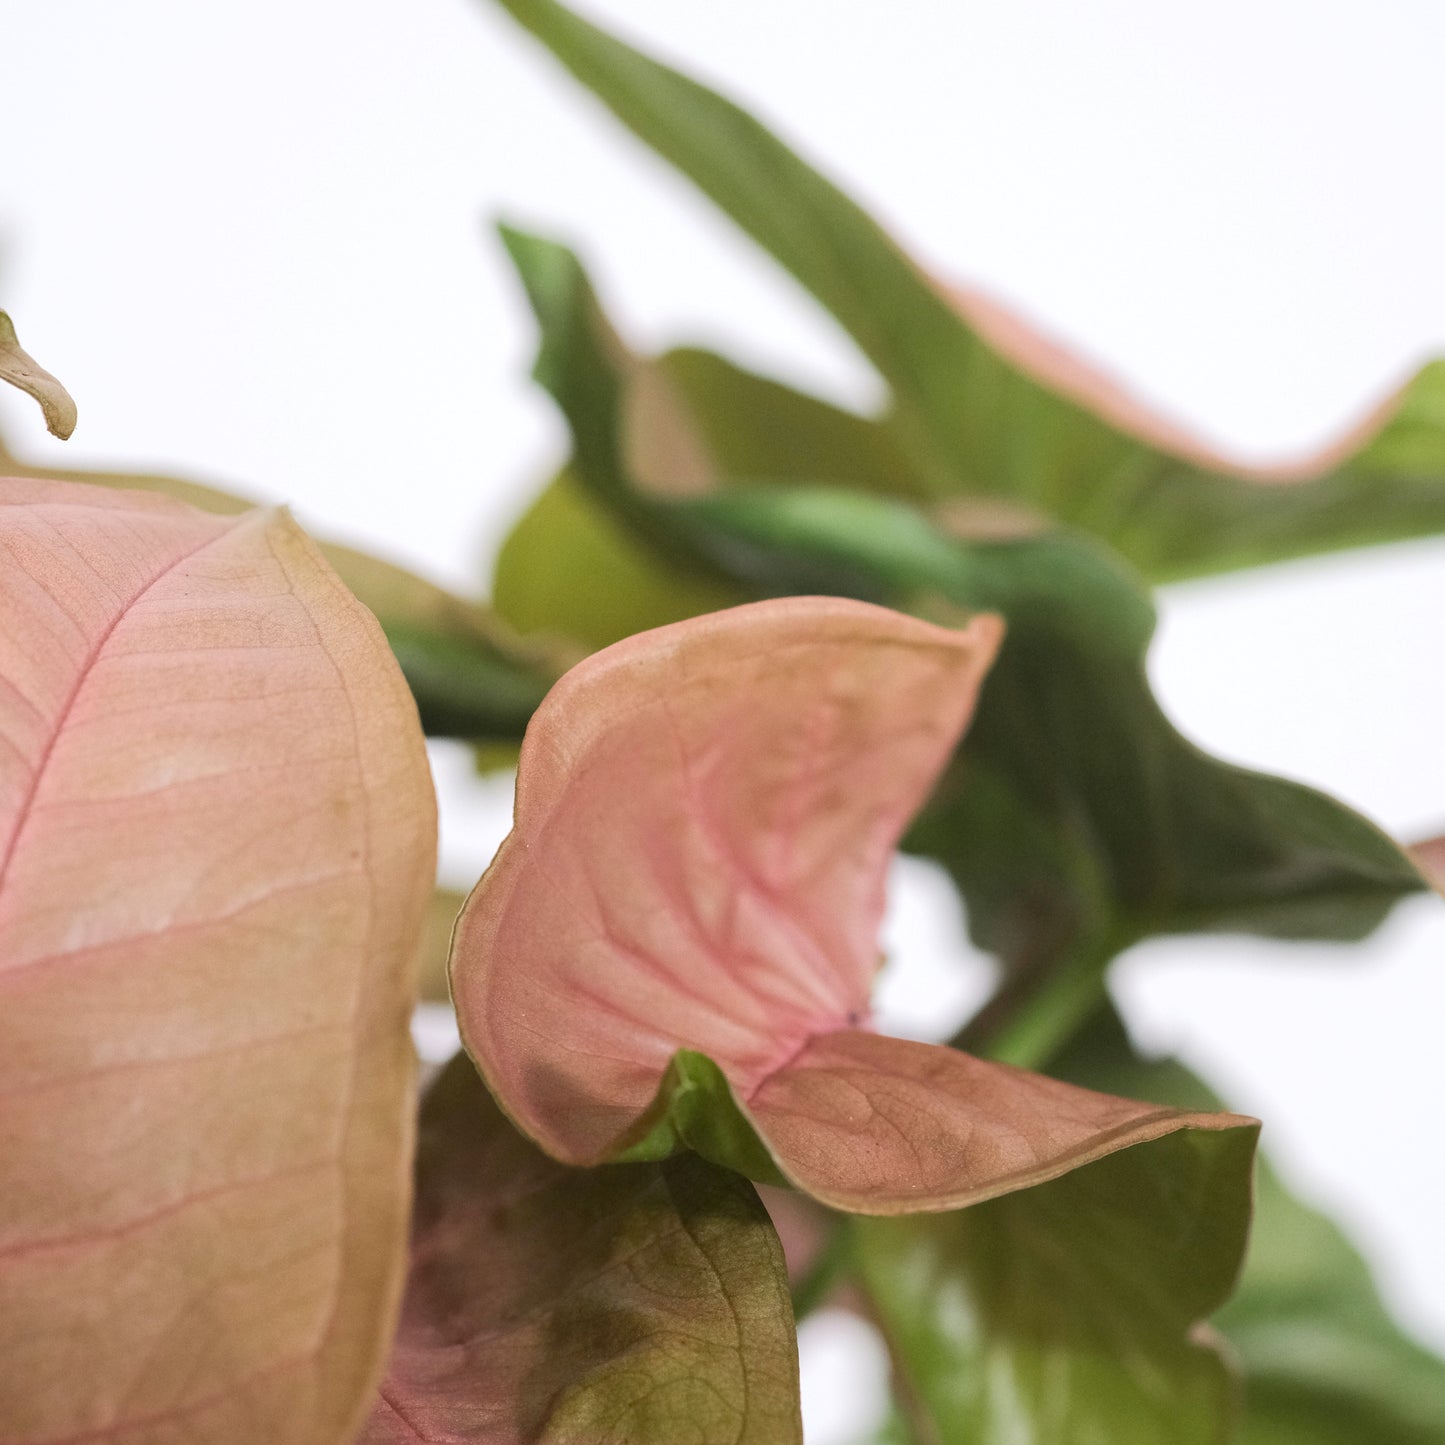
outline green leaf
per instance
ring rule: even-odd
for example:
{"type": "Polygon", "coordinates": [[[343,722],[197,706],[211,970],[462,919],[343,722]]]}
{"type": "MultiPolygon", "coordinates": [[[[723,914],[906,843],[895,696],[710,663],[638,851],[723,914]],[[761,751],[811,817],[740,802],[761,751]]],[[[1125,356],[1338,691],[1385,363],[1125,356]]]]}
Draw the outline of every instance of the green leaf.
{"type": "Polygon", "coordinates": [[[738,599],[737,589],[667,561],[631,535],[578,481],[570,467],[552,481],[510,532],[498,556],[493,584],[493,605],[499,617],[522,634],[563,637],[595,649],[656,626],[725,607],[738,599]]]}
{"type": "MultiPolygon", "coordinates": [[[[524,643],[480,603],[464,599],[394,564],[348,547],[322,542],[319,549],[347,586],[377,617],[411,687],[426,733],[475,741],[519,739],[533,710],[574,656],[524,643]]],[[[48,469],[29,466],[11,455],[0,437],[0,474],[48,480],[75,480],[112,489],[156,492],[219,515],[238,515],[257,505],[252,499],[191,481],[165,476],[48,469]]]]}
{"type": "Polygon", "coordinates": [[[926,500],[929,492],[891,429],[877,421],[837,407],[740,367],[713,352],[683,347],[644,362],[628,397],[627,447],[634,484],[659,494],[678,493],[678,460],[694,460],[689,490],[703,491],[739,476],[763,482],[807,476],[827,479],[832,486],[926,500]],[[668,437],[678,438],[670,448],[658,444],[668,437]]]}
{"type": "MultiPolygon", "coordinates": [[[[966,745],[904,845],[943,860],[964,890],[975,940],[1006,959],[1027,991],[1046,963],[1055,994],[1042,1013],[1010,1010],[1034,1036],[989,1042],[994,1055],[1022,1063],[1048,1052],[1093,1005],[1108,958],[1141,936],[1183,930],[1244,930],[1285,937],[1355,938],[1370,932],[1398,897],[1421,888],[1420,877],[1398,848],[1369,823],[1311,788],[1224,764],[1193,747],[1169,723],[1148,688],[1144,662],[1155,619],[1149,599],[1129,570],[1094,541],[1060,529],[1021,537],[970,539],[943,529],[905,501],[820,486],[737,484],[706,496],[665,500],[631,485],[617,413],[630,361],[600,310],[577,258],[560,246],[512,232],[508,241],[537,307],[543,333],[542,376],[570,424],[576,448],[572,477],[597,516],[628,530],[632,574],[644,572],[648,548],[661,560],[646,571],[670,606],[687,605],[659,568],[691,556],[693,576],[731,580],[730,597],[822,592],[858,597],[950,622],[982,609],[1003,612],[1010,628],[966,745]]],[[[528,553],[534,586],[553,567],[556,594],[573,580],[566,548],[548,544],[536,512],[528,553]]],[[[572,513],[571,524],[585,534],[587,513],[572,513]]]]}
{"type": "Polygon", "coordinates": [[[919,468],[940,495],[949,489],[952,454],[967,450],[960,428],[967,412],[959,406],[967,382],[939,362],[980,348],[958,325],[949,308],[874,221],[740,109],[713,92],[619,42],[551,0],[499,0],[514,18],[545,44],[630,127],[693,180],[794,275],[839,319],[895,390],[901,413],[899,431],[919,468]]]}
{"type": "Polygon", "coordinates": [[[993,1445],[1159,1445],[1225,1445],[1231,1438],[1235,1391],[1217,1347],[1196,1326],[1226,1300],[1238,1273],[1248,1233],[1254,1131],[1176,1134],[1111,1156],[1049,1183],[949,1215],[852,1223],[857,1274],[887,1338],[917,1435],[927,1441],[986,1441],[993,1445]]]}
{"type": "Polygon", "coordinates": [[[756,1193],[745,1181],[690,1154],[659,1164],[571,1170],[546,1158],[508,1125],[465,1056],[457,1056],[438,1077],[422,1104],[410,1274],[393,1358],[360,1445],[510,1445],[523,1440],[558,1445],[677,1445],[681,1440],[736,1445],[801,1443],[796,1345],[781,1248],[756,1193]]]}
{"type": "Polygon", "coordinates": [[[637,1139],[614,1156],[620,1162],[663,1160],[687,1149],[758,1182],[791,1188],[722,1071],[710,1057],[690,1049],[675,1052],[657,1092],[656,1100],[636,1128],[637,1139]]]}
{"type": "MultiPolygon", "coordinates": [[[[1243,1368],[1246,1405],[1240,1440],[1244,1445],[1432,1445],[1445,1437],[1445,1363],[1425,1351],[1393,1324],[1360,1256],[1337,1225],[1293,1196],[1265,1161],[1261,1161],[1251,1244],[1238,1292],[1216,1319],[1243,1368]]],[[[1088,1088],[1121,1090],[1174,1107],[1219,1108],[1219,1099],[1176,1060],[1144,1060],[1133,1050],[1116,1014],[1105,1008],[1049,1071],[1088,1088]]]]}
{"type": "Polygon", "coordinates": [[[12,320],[6,312],[0,309],[0,380],[14,385],[39,403],[48,431],[62,440],[70,438],[78,416],[75,403],[61,382],[32,359],[20,346],[12,320]]]}
{"type": "Polygon", "coordinates": [[[1429,364],[1361,435],[1283,473],[1253,470],[1214,454],[1123,394],[1112,382],[979,296],[950,297],[905,256],[871,217],[750,116],[719,95],[626,45],[550,0],[499,0],[636,134],[689,177],[833,314],[889,383],[896,412],[889,424],[919,485],[929,494],[1016,498],[1106,539],[1153,580],[1165,580],[1445,530],[1445,361],[1429,364]]]}

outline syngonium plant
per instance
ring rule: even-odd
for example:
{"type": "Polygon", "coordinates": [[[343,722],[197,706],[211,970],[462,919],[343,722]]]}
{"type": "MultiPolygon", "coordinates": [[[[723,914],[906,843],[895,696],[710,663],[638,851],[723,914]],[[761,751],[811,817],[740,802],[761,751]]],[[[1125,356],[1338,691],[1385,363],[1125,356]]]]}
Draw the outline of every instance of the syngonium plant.
{"type": "MultiPolygon", "coordinates": [[[[867,216],[737,108],[545,0],[503,2],[623,119],[697,181],[835,313],[892,390],[885,415],[854,416],[699,350],[636,357],[607,323],[577,258],[551,241],[505,232],[543,333],[537,373],[571,426],[575,454],[506,542],[489,611],[370,556],[308,540],[287,515],[177,478],[52,473],[0,456],[0,1095],[0,1445],[426,1442],[788,1445],[801,1439],[794,1318],[833,1297],[876,1322],[893,1358],[895,1408],[878,1441],[1155,1445],[1427,1445],[1445,1435],[1445,1369],[1393,1327],[1348,1241],[1261,1168],[1247,1259],[1255,1128],[1175,1063],[1139,1058],[1105,991],[1109,960],[1148,934],[1207,930],[1357,939],[1441,868],[1439,840],[1410,854],[1324,794],[1206,757],[1166,722],[1142,671],[1154,617],[1145,582],[1445,528],[1445,453],[1432,366],[1362,436],[1288,478],[1253,477],[1165,426],[982,298],[929,281],[867,216]],[[995,998],[947,1045],[884,1037],[868,1012],[887,864],[899,843],[944,863],[1001,975],[995,998]],[[435,822],[422,733],[519,748],[515,829],[469,897],[434,889],[435,822]],[[407,1022],[418,991],[438,997],[445,954],[464,1049],[416,1094],[407,1022]]],[[[0,375],[35,395],[57,435],[74,427],[74,404],[0,320],[0,375]]]]}

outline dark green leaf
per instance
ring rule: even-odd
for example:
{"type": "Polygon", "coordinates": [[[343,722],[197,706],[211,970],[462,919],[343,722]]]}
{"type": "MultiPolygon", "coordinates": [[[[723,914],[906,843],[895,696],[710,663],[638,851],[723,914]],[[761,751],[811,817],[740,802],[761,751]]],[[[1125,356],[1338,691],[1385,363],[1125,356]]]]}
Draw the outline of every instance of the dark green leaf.
{"type": "Polygon", "coordinates": [[[393,1360],[361,1445],[514,1445],[521,1441],[563,1445],[794,1445],[801,1440],[795,1339],[781,1248],[755,1192],[745,1181],[690,1154],[658,1164],[570,1170],[544,1157],[507,1124],[467,1059],[458,1055],[433,1085],[422,1107],[410,1276],[393,1360]]]}
{"type": "MultiPolygon", "coordinates": [[[[1431,1445],[1445,1438],[1445,1365],[1403,1334],[1389,1317],[1360,1256],[1334,1223],[1290,1194],[1273,1170],[1261,1160],[1252,1239],[1240,1288],[1216,1320],[1244,1367],[1246,1408],[1240,1441],[1245,1445],[1431,1445]]],[[[1209,1089],[1174,1060],[1144,1060],[1134,1052],[1113,1010],[1105,1010],[1051,1067],[1053,1074],[1095,1089],[1116,1089],[1174,1107],[1222,1108],[1209,1089]]]]}
{"type": "Polygon", "coordinates": [[[1383,422],[1285,475],[1254,472],[1210,452],[1120,392],[1111,382],[978,296],[949,297],[917,268],[866,213],[767,130],[725,98],[639,53],[550,0],[499,0],[640,137],[689,177],[837,317],[892,388],[896,414],[891,425],[916,484],[930,494],[1017,498],[1105,539],[1156,581],[1445,530],[1445,362],[1431,363],[1382,412],[1383,422]]]}
{"type": "Polygon", "coordinates": [[[858,1276],[889,1341],[905,1404],[921,1441],[1015,1445],[1160,1445],[1222,1445],[1230,1439],[1235,1405],[1233,1383],[1216,1347],[1196,1326],[1226,1300],[1238,1272],[1248,1233],[1253,1132],[1179,1134],[1121,1152],[1044,1185],[948,1215],[852,1223],[858,1276]]]}

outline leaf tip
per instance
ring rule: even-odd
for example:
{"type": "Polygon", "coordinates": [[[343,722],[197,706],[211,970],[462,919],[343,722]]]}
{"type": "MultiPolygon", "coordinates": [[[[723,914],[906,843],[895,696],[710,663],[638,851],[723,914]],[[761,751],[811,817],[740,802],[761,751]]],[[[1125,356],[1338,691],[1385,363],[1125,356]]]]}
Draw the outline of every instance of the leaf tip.
{"type": "Polygon", "coordinates": [[[72,435],[77,421],[77,408],[73,399],[60,381],[34,361],[19,344],[15,328],[9,314],[0,309],[0,378],[9,382],[32,397],[40,405],[48,432],[64,441],[72,435]]]}

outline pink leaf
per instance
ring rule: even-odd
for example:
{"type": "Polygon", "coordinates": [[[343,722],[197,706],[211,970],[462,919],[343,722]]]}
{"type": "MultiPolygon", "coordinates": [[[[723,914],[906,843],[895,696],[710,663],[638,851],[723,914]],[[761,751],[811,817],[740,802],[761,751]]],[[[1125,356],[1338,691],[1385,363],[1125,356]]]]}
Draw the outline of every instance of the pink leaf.
{"type": "Polygon", "coordinates": [[[1445,835],[1415,845],[1408,850],[1413,861],[1428,881],[1439,891],[1445,892],[1445,835]]]}
{"type": "Polygon", "coordinates": [[[784,1176],[833,1206],[874,1214],[948,1208],[1046,1179],[1117,1148],[1184,1126],[1231,1127],[1233,1116],[1186,1115],[1080,1090],[932,1046],[909,1044],[864,1033],[889,857],[965,728],[1003,628],[988,616],[957,632],[855,601],[797,598],[743,607],[636,636],[588,659],[563,678],[535,716],[521,752],[515,829],[464,909],[453,944],[452,981],[464,1040],[512,1118],[557,1159],[587,1165],[629,1152],[657,1119],[659,1086],[680,1049],[709,1056],[784,1176]]]}
{"type": "Polygon", "coordinates": [[[379,1375],[402,1281],[413,1065],[407,1029],[416,943],[434,869],[434,807],[416,712],[378,628],[283,512],[221,519],[151,495],[14,479],[0,484],[0,1174],[0,1437],[9,1445],[87,1441],[323,1444],[348,1441],[379,1375]]]}

